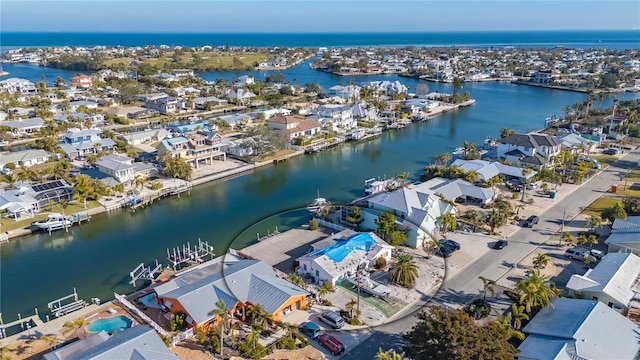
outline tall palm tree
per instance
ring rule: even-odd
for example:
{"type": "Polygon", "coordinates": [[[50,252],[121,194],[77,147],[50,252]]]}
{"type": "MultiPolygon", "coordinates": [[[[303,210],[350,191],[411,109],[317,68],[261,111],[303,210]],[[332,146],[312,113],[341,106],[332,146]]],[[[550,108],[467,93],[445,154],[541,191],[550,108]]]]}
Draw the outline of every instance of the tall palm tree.
{"type": "Polygon", "coordinates": [[[486,298],[487,292],[490,292],[492,296],[495,296],[495,287],[497,286],[497,282],[494,280],[488,279],[482,276],[477,277],[483,282],[483,303],[486,303],[486,298]]]}
{"type": "Polygon", "coordinates": [[[356,307],[357,305],[357,301],[355,298],[351,297],[349,301],[345,304],[345,311],[346,309],[349,313],[349,317],[353,317],[353,311],[356,307]]]}
{"type": "Polygon", "coordinates": [[[144,186],[146,182],[146,181],[145,177],[139,174],[137,175],[136,175],[134,179],[134,183],[137,190],[138,187],[142,189],[144,186]]]}
{"type": "Polygon", "coordinates": [[[445,233],[450,230],[453,230],[457,228],[457,221],[455,217],[456,216],[451,213],[447,213],[442,215],[438,218],[438,220],[441,226],[442,232],[445,233]]]}
{"type": "Polygon", "coordinates": [[[596,215],[592,216],[590,216],[585,222],[585,226],[590,227],[592,232],[593,232],[597,231],[594,229],[598,228],[602,228],[603,226],[603,222],[601,217],[596,215]]]}
{"type": "Polygon", "coordinates": [[[478,212],[474,210],[471,210],[467,211],[466,216],[469,221],[473,226],[474,228],[474,232],[476,232],[478,228],[479,227],[483,225],[484,225],[484,217],[478,212]]]}
{"type": "Polygon", "coordinates": [[[535,269],[543,268],[547,266],[550,261],[548,255],[539,252],[533,260],[533,264],[535,269]]]}
{"type": "Polygon", "coordinates": [[[418,269],[414,258],[411,254],[405,253],[401,253],[394,256],[395,261],[391,265],[388,271],[389,277],[392,282],[407,288],[413,288],[418,277],[418,269]]]}
{"type": "Polygon", "coordinates": [[[84,328],[86,324],[86,318],[82,317],[74,321],[67,321],[63,326],[63,334],[67,334],[75,331],[78,338],[84,337],[85,332],[84,328]],[[83,336],[81,337],[80,334],[79,330],[83,330],[82,331],[83,336]]]}
{"type": "Polygon", "coordinates": [[[549,282],[548,277],[540,274],[539,270],[534,269],[530,272],[531,276],[524,278],[518,281],[516,285],[516,289],[520,294],[519,304],[524,305],[527,313],[531,313],[532,308],[543,307],[549,306],[551,304],[551,300],[559,295],[559,290],[549,282]]]}
{"type": "Polygon", "coordinates": [[[220,356],[222,359],[223,353],[224,343],[223,343],[225,328],[230,320],[230,315],[223,300],[219,299],[216,303],[216,308],[208,313],[209,316],[215,315],[217,319],[218,324],[220,333],[220,356]]]}
{"type": "Polygon", "coordinates": [[[255,327],[261,330],[264,330],[272,319],[272,315],[268,313],[262,308],[261,304],[250,304],[248,308],[248,313],[252,327],[255,327]]]}

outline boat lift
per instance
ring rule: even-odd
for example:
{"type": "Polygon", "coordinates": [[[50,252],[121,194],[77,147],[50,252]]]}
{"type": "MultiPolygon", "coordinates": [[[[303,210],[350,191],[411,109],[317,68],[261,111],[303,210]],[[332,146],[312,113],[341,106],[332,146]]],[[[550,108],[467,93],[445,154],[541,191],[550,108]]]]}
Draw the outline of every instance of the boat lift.
{"type": "Polygon", "coordinates": [[[159,263],[157,258],[155,262],[155,266],[152,270],[151,266],[147,266],[145,267],[144,263],[140,263],[134,270],[130,272],[131,279],[130,283],[135,287],[136,280],[143,279],[148,279],[154,282],[155,278],[155,274],[161,272],[163,267],[159,263]]]}
{"type": "Polygon", "coordinates": [[[75,287],[72,294],[66,296],[52,301],[48,303],[48,307],[50,310],[52,315],[57,318],[88,306],[88,304],[85,300],[79,299],[75,287]],[[63,304],[66,300],[73,299],[71,302],[63,304]]]}
{"type": "Polygon", "coordinates": [[[192,265],[204,262],[203,258],[209,255],[211,260],[215,256],[213,246],[211,246],[205,241],[198,239],[198,244],[194,244],[193,250],[191,247],[189,241],[185,246],[183,243],[182,248],[176,247],[171,250],[167,248],[167,258],[175,271],[177,270],[185,265],[192,265]]]}

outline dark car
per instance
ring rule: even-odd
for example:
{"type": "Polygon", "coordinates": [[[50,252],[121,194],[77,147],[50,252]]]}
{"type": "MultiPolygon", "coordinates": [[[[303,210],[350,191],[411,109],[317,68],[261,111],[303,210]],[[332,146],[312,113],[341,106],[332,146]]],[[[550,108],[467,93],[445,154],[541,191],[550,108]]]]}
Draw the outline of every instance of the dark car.
{"type": "Polygon", "coordinates": [[[342,343],[337,339],[333,336],[327,333],[322,333],[318,338],[319,342],[326,348],[334,355],[339,355],[344,353],[345,349],[342,343]]]}
{"type": "Polygon", "coordinates": [[[494,244],[493,249],[502,249],[508,245],[508,241],[504,240],[499,240],[494,244]]]}
{"type": "Polygon", "coordinates": [[[524,225],[526,227],[532,227],[539,222],[539,217],[534,215],[531,216],[525,220],[524,225]]]}
{"type": "Polygon", "coordinates": [[[455,251],[458,250],[460,250],[460,244],[457,242],[450,239],[444,239],[440,240],[440,245],[441,243],[442,247],[447,247],[455,251]]]}
{"type": "Polygon", "coordinates": [[[602,151],[603,154],[612,155],[616,155],[618,152],[618,150],[614,148],[608,148],[602,151]]]}

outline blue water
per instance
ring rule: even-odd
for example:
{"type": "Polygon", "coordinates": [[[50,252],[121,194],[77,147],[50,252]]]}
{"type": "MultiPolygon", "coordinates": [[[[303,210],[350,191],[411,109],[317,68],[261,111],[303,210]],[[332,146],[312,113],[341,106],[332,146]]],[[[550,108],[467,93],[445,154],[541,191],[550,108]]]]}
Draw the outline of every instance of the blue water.
{"type": "Polygon", "coordinates": [[[211,45],[247,46],[264,47],[275,46],[306,47],[387,46],[456,46],[487,47],[491,46],[546,47],[564,46],[582,48],[596,47],[621,49],[638,47],[640,43],[640,30],[583,30],[579,31],[490,31],[375,33],[239,33],[127,33],[7,32],[0,33],[0,51],[13,47],[30,46],[34,47],[55,46],[90,46],[94,45],[121,46],[168,45],[197,46],[211,45]]]}
{"type": "Polygon", "coordinates": [[[95,321],[91,323],[87,326],[87,330],[91,332],[96,332],[105,331],[109,333],[112,333],[124,330],[131,327],[132,323],[132,319],[128,317],[122,315],[104,319],[100,319],[95,321]]]}
{"type": "Polygon", "coordinates": [[[349,253],[350,253],[354,250],[358,250],[367,252],[376,242],[369,233],[354,234],[345,241],[339,241],[332,245],[311,254],[308,256],[315,257],[325,255],[337,263],[343,261],[349,253]]]}

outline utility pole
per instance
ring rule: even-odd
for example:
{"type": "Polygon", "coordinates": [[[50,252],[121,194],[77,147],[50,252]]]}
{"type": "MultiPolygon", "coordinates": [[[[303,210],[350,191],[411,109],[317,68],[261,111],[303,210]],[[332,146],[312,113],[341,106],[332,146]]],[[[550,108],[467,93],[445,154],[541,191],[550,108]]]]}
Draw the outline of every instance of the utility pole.
{"type": "Polygon", "coordinates": [[[565,230],[565,217],[566,209],[567,208],[563,209],[562,226],[561,232],[561,236],[559,242],[561,246],[562,240],[562,238],[564,234],[565,230]]]}
{"type": "Polygon", "coordinates": [[[359,264],[358,263],[356,276],[357,280],[357,307],[358,313],[360,310],[360,270],[361,264],[359,264]]]}

